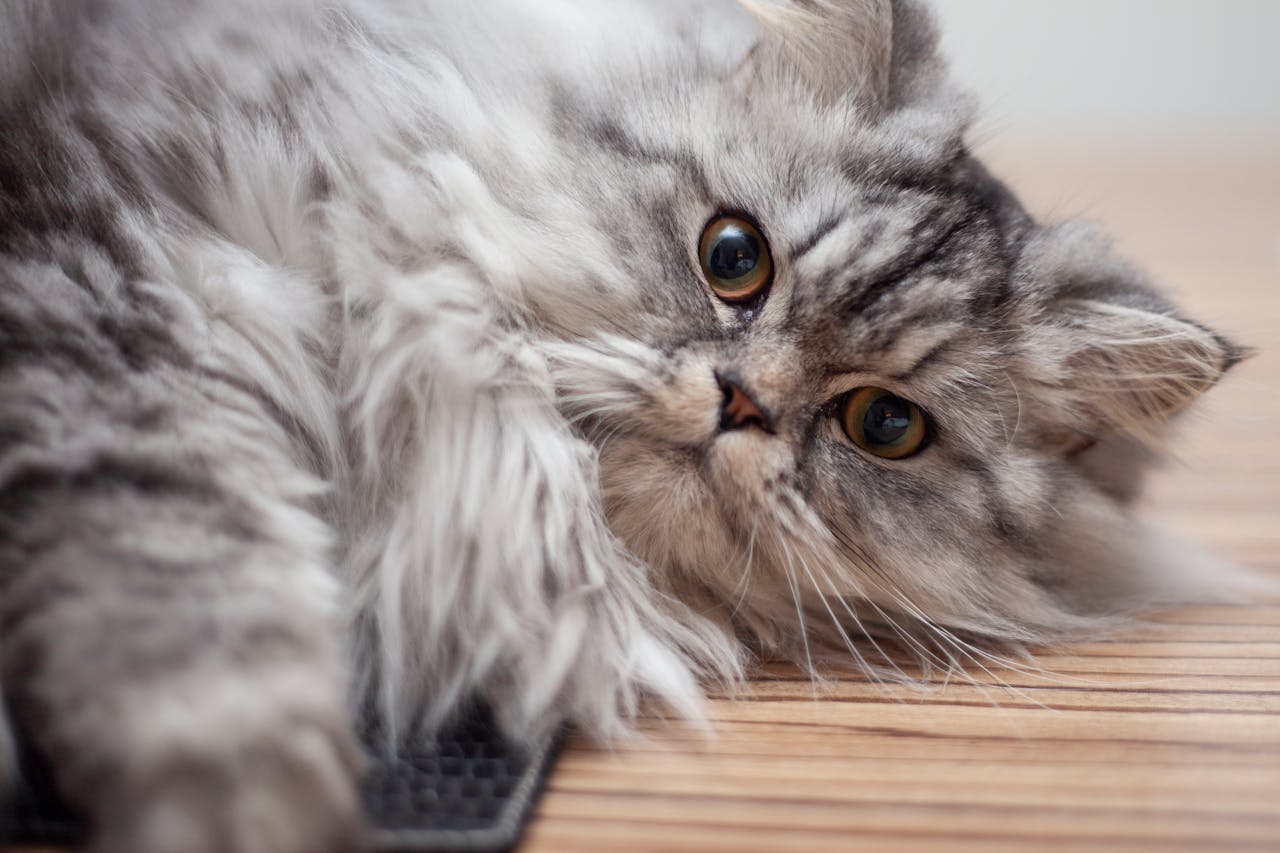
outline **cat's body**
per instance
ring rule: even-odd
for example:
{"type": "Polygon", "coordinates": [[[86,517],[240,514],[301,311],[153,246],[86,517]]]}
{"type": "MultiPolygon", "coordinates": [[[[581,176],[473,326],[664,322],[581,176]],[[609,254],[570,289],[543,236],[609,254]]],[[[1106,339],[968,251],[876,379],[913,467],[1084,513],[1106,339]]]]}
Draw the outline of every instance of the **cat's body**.
{"type": "Polygon", "coordinates": [[[599,2],[93,3],[66,8],[9,0],[0,56],[0,683],[15,723],[54,759],[64,791],[93,810],[102,842],[113,849],[336,850],[356,834],[350,707],[366,707],[401,731],[428,731],[477,695],[519,736],[567,718],[603,737],[619,733],[647,694],[696,716],[699,678],[736,678],[748,647],[813,660],[865,629],[916,646],[934,632],[943,658],[967,653],[957,634],[1020,644],[1088,629],[1142,590],[1142,533],[1123,512],[1158,427],[1238,358],[1229,344],[1183,319],[1085,229],[1037,227],[963,149],[966,110],[943,81],[927,20],[911,3],[829,2],[759,7],[758,22],[733,3],[599,2]],[[855,448],[834,407],[867,386],[888,388],[929,414],[928,445],[897,461],[855,448]],[[724,299],[707,283],[699,235],[726,213],[755,222],[772,250],[773,275],[753,300],[724,299]]]}

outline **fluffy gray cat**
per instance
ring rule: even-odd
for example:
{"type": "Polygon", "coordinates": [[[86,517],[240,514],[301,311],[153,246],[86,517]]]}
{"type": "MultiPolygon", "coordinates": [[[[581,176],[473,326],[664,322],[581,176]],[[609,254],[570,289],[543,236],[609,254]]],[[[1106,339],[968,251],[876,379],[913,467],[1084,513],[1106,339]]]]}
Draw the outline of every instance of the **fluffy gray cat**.
{"type": "Polygon", "coordinates": [[[947,83],[928,16],[911,0],[799,0],[771,3],[562,0],[333,0],[318,2],[0,1],[0,677],[10,722],[52,758],[61,790],[91,813],[102,850],[317,851],[359,842],[353,709],[377,715],[393,731],[424,737],[472,700],[486,700],[516,738],[568,720],[600,738],[623,734],[645,698],[695,719],[706,681],[732,682],[759,655],[892,670],[896,648],[949,666],[1000,648],[1095,632],[1134,607],[1177,593],[1191,573],[1127,510],[1166,424],[1242,356],[1237,347],[1180,314],[1087,227],[1036,224],[965,148],[969,103],[947,83]]]}

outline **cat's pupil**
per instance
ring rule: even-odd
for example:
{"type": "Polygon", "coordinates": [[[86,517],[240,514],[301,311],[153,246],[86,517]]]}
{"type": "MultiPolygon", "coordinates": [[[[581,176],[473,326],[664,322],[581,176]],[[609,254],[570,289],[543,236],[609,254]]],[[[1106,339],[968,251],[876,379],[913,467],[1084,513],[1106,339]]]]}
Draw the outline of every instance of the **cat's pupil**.
{"type": "Polygon", "coordinates": [[[721,232],[711,250],[708,260],[708,270],[715,278],[727,281],[743,277],[751,273],[757,265],[761,254],[761,243],[755,236],[735,225],[727,225],[721,232]]]}
{"type": "Polygon", "coordinates": [[[864,436],[869,443],[879,445],[889,445],[899,440],[908,432],[912,419],[912,407],[906,400],[891,394],[885,394],[868,406],[864,414],[862,426],[864,436]]]}

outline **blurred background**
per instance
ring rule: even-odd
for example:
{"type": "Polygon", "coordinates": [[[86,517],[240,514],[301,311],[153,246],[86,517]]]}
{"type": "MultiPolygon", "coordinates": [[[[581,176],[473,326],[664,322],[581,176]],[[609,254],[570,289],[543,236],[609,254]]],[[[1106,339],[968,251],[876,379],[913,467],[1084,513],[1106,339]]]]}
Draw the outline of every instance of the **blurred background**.
{"type": "Polygon", "coordinates": [[[1265,0],[933,0],[941,22],[944,47],[959,78],[982,94],[985,126],[990,131],[1033,137],[1063,134],[1076,137],[1157,144],[1167,140],[1207,143],[1280,138],[1280,67],[1280,2],[1265,0]]]}

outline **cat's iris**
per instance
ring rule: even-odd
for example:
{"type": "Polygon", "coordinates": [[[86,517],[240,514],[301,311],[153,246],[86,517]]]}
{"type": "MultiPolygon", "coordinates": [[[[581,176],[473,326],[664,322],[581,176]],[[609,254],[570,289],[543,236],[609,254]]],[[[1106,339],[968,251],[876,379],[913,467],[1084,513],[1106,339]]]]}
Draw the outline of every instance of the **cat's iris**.
{"type": "Polygon", "coordinates": [[[773,266],[767,243],[758,228],[741,217],[726,215],[714,219],[704,230],[699,243],[699,252],[702,269],[711,288],[718,297],[729,302],[741,302],[753,299],[762,293],[772,280],[773,266]]]}
{"type": "Polygon", "coordinates": [[[879,457],[889,459],[902,459],[915,453],[923,447],[927,436],[926,419],[919,406],[882,388],[864,387],[850,392],[844,399],[842,410],[842,425],[847,436],[860,448],[879,457]]]}

